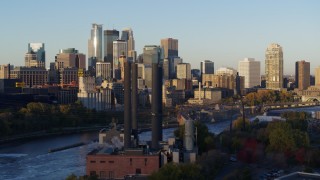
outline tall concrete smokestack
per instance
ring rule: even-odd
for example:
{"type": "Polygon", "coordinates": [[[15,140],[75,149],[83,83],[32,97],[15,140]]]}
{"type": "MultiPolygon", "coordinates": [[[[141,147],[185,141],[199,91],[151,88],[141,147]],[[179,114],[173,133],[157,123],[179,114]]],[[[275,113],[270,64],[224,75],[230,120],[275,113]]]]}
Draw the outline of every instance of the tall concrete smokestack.
{"type": "Polygon", "coordinates": [[[154,150],[159,148],[159,141],[162,141],[162,87],[162,67],[157,63],[153,63],[152,66],[152,142],[151,146],[154,150]]]}
{"type": "Polygon", "coordinates": [[[131,63],[127,60],[125,60],[124,65],[124,148],[130,148],[131,146],[131,125],[132,127],[131,116],[131,63]]]}
{"type": "Polygon", "coordinates": [[[137,135],[138,126],[137,119],[137,105],[138,107],[137,99],[138,89],[137,84],[138,70],[138,66],[137,64],[133,62],[131,67],[132,73],[131,77],[132,93],[132,127],[133,131],[135,134],[136,137],[137,135]]]}

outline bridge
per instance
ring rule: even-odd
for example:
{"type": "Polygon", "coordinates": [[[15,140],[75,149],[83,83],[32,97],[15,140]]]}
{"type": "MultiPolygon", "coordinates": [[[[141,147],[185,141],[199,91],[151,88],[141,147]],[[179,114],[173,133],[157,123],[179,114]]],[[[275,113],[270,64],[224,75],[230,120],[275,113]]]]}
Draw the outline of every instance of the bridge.
{"type": "Polygon", "coordinates": [[[303,102],[320,102],[320,96],[302,96],[301,98],[303,102]]]}
{"type": "Polygon", "coordinates": [[[264,104],[262,108],[263,108],[265,112],[266,111],[272,109],[283,109],[290,108],[305,107],[316,106],[320,105],[320,99],[315,101],[314,99],[309,100],[311,101],[301,102],[292,102],[280,103],[268,104],[264,104]]]}

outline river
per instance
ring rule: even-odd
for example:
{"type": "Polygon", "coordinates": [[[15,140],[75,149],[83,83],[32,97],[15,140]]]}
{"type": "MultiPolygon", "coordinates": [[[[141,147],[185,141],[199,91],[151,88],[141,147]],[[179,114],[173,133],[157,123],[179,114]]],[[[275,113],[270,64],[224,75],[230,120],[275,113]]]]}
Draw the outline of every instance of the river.
{"type": "MultiPolygon", "coordinates": [[[[16,180],[51,179],[64,179],[69,175],[73,173],[77,175],[85,175],[85,155],[99,145],[91,140],[98,139],[98,132],[94,133],[84,133],[80,134],[64,135],[53,137],[49,137],[23,142],[6,144],[0,146],[0,180],[16,180]],[[85,145],[53,153],[48,153],[48,149],[55,148],[72,144],[79,142],[89,142],[85,145]]],[[[229,120],[208,125],[209,131],[217,134],[221,132],[230,124],[229,120]]],[[[163,139],[165,140],[173,136],[174,128],[167,129],[163,129],[163,139]]],[[[151,131],[140,133],[139,137],[141,141],[146,141],[151,140],[151,131]]]]}

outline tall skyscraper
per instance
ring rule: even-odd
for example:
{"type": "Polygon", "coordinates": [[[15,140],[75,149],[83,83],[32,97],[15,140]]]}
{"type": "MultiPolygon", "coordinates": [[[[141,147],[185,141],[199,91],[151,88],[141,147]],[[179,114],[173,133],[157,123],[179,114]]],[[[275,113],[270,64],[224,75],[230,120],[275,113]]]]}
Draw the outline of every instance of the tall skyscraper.
{"type": "Polygon", "coordinates": [[[28,67],[36,67],[45,68],[45,47],[44,43],[29,43],[28,46],[28,51],[25,55],[25,66],[28,67]]]}
{"type": "Polygon", "coordinates": [[[266,84],[266,88],[268,89],[281,90],[279,89],[283,88],[283,52],[282,47],[278,44],[273,43],[268,46],[265,55],[265,68],[266,84]]]}
{"type": "Polygon", "coordinates": [[[164,52],[164,58],[178,57],[178,39],[168,38],[164,39],[161,39],[161,47],[163,48],[164,52]]]}
{"type": "Polygon", "coordinates": [[[152,68],[151,68],[153,63],[158,63],[162,64],[163,62],[163,50],[161,47],[154,45],[146,45],[143,50],[143,63],[145,66],[145,83],[148,88],[151,88],[152,84],[152,68]]]}
{"type": "Polygon", "coordinates": [[[119,31],[118,31],[114,29],[112,30],[105,30],[104,33],[104,62],[108,62],[111,64],[111,68],[112,70],[113,60],[113,41],[115,41],[119,39],[119,31]]]}
{"type": "Polygon", "coordinates": [[[113,42],[113,78],[120,79],[121,77],[121,73],[120,69],[121,69],[119,60],[120,56],[124,56],[127,57],[127,42],[123,40],[117,40],[113,42]]]}
{"type": "Polygon", "coordinates": [[[135,42],[132,29],[130,28],[126,28],[122,30],[121,39],[122,40],[127,42],[127,55],[128,59],[132,61],[136,61],[136,58],[137,54],[135,50],[135,42]]]}
{"type": "Polygon", "coordinates": [[[320,66],[316,68],[315,69],[315,86],[320,86],[320,66]]]}
{"type": "Polygon", "coordinates": [[[255,61],[255,59],[253,58],[246,58],[242,61],[239,61],[238,68],[239,76],[243,76],[245,78],[244,83],[245,83],[244,86],[246,88],[252,88],[252,87],[260,85],[261,81],[260,68],[260,61],[255,61]]]}
{"type": "Polygon", "coordinates": [[[102,25],[96,24],[92,24],[91,35],[90,39],[88,41],[88,57],[89,59],[96,58],[98,62],[99,61],[102,61],[103,59],[102,38],[103,40],[102,29],[102,25]]]}
{"type": "Polygon", "coordinates": [[[111,78],[111,64],[108,62],[97,62],[96,65],[96,78],[97,78],[99,83],[100,83],[104,80],[106,79],[110,80],[111,78]]]}
{"type": "Polygon", "coordinates": [[[209,60],[203,60],[205,61],[201,61],[200,66],[201,74],[214,74],[214,62],[213,62],[209,60]]]}
{"type": "Polygon", "coordinates": [[[295,87],[299,89],[299,90],[303,90],[307,89],[310,85],[310,62],[307,62],[303,60],[304,61],[297,61],[295,65],[295,87]]]}
{"type": "Polygon", "coordinates": [[[181,63],[177,65],[177,79],[184,79],[191,80],[191,67],[190,63],[181,63]]]}

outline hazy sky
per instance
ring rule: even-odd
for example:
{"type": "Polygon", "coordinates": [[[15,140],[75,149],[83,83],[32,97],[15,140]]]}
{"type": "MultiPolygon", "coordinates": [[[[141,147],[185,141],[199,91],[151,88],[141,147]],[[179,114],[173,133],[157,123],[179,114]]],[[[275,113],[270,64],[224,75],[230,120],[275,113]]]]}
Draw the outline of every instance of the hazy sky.
{"type": "Polygon", "coordinates": [[[165,0],[160,1],[142,0],[133,1],[129,0],[109,0],[27,0],[1,0],[0,5],[0,21],[1,25],[0,46],[0,64],[10,63],[16,65],[24,65],[24,56],[29,42],[45,42],[47,67],[53,60],[59,49],[74,47],[83,53],[87,54],[87,42],[90,35],[91,23],[103,24],[103,29],[110,29],[114,28],[120,31],[124,28],[129,27],[133,29],[137,53],[142,53],[143,45],[159,45],[161,38],[173,37],[179,39],[179,56],[183,58],[184,62],[190,62],[193,68],[199,68],[200,61],[207,59],[215,61],[215,69],[224,66],[237,67],[239,61],[246,57],[252,57],[261,62],[262,73],[264,73],[264,58],[265,50],[269,44],[274,42],[279,44],[283,47],[284,55],[285,74],[294,74],[294,61],[303,59],[311,62],[311,73],[314,74],[314,68],[320,65],[320,1],[316,0],[277,0],[259,1],[247,0],[243,1],[233,0],[216,1],[210,0],[205,1],[165,0]]]}

